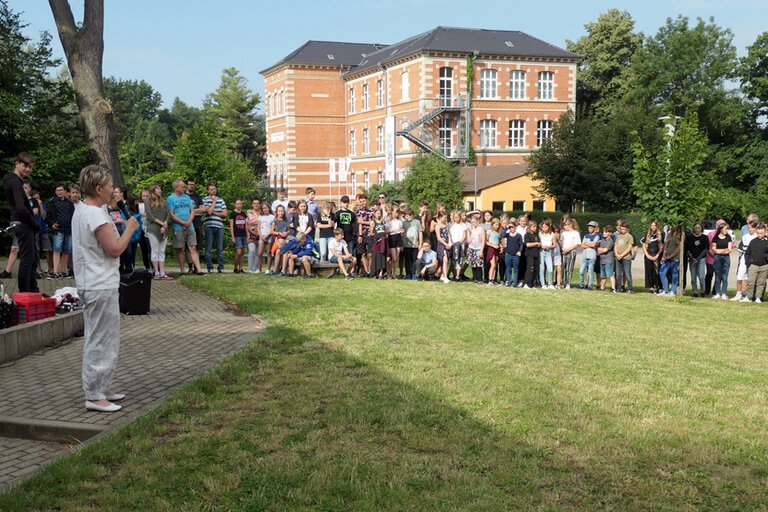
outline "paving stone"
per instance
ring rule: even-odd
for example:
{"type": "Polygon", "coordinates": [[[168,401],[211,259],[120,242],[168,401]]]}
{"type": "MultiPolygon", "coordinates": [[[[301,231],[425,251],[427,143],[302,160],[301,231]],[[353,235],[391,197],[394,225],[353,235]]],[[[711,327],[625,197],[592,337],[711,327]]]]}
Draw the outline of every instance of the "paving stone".
{"type": "MultiPolygon", "coordinates": [[[[0,369],[0,416],[72,422],[105,426],[109,429],[122,425],[147,412],[177,388],[210,369],[223,358],[236,352],[259,335],[261,323],[248,316],[236,316],[222,303],[189,289],[175,282],[153,283],[150,315],[122,316],[120,356],[114,387],[127,395],[121,411],[108,414],[85,411],[81,381],[82,353],[82,337],[42,355],[31,355],[19,360],[13,365],[0,369]]],[[[69,445],[16,439],[0,438],[0,493],[54,459],[69,453],[69,445]]],[[[57,283],[58,287],[72,285],[68,282],[57,283]]],[[[53,293],[54,289],[42,292],[53,293]]]]}

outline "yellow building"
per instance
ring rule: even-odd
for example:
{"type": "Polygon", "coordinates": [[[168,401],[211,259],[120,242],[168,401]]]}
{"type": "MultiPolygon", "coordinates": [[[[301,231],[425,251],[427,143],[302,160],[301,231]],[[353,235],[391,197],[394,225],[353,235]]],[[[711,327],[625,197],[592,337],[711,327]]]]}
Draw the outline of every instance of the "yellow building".
{"type": "Polygon", "coordinates": [[[528,164],[516,164],[468,167],[463,167],[459,173],[463,184],[463,199],[465,210],[481,210],[526,212],[535,211],[556,211],[556,204],[555,199],[541,194],[537,189],[538,183],[528,175],[528,164]]]}

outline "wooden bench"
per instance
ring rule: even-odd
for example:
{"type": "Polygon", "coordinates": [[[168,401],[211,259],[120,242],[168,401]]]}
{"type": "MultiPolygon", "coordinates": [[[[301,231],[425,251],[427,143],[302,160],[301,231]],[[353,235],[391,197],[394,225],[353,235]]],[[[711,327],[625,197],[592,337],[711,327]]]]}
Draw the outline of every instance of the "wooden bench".
{"type": "Polygon", "coordinates": [[[311,265],[312,272],[316,275],[330,278],[337,274],[339,270],[338,264],[333,263],[326,261],[319,261],[311,265]]]}

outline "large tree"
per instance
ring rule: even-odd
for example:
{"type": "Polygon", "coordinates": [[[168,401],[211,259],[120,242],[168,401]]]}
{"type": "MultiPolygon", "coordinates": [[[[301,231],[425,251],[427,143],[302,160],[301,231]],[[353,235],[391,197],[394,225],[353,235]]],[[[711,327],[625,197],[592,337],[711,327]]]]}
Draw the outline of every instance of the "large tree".
{"type": "Polygon", "coordinates": [[[67,0],[48,0],[50,5],[71,75],[80,116],[87,140],[96,160],[110,171],[116,184],[124,184],[117,146],[117,137],[110,104],[104,97],[103,80],[102,74],[104,14],[104,0],[84,0],[84,16],[81,25],[76,24],[72,11],[67,0]]]}
{"type": "Polygon", "coordinates": [[[739,68],[742,90],[747,97],[756,103],[756,116],[763,116],[768,115],[768,32],[763,32],[758,36],[753,44],[747,48],[747,55],[741,59],[739,68]]]}
{"type": "Polygon", "coordinates": [[[568,50],[581,54],[583,58],[579,64],[577,79],[577,99],[580,110],[593,111],[602,116],[611,114],[615,108],[622,103],[621,99],[628,91],[632,69],[631,65],[635,54],[642,43],[643,35],[634,31],[634,21],[628,12],[615,9],[610,9],[599,16],[596,22],[587,23],[585,27],[587,34],[574,41],[567,41],[568,50]]]}
{"type": "Polygon", "coordinates": [[[449,209],[459,207],[462,203],[462,193],[463,187],[459,174],[459,168],[457,164],[445,160],[437,155],[431,154],[416,156],[411,162],[409,171],[402,183],[402,189],[409,204],[418,205],[422,200],[426,200],[434,207],[438,202],[446,205],[449,209]]]}

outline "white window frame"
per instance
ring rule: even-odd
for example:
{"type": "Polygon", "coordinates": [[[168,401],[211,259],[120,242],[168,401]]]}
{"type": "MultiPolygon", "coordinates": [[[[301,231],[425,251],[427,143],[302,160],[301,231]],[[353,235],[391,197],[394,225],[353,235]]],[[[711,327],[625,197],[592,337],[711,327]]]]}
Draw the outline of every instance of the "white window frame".
{"type": "Polygon", "coordinates": [[[497,121],[493,119],[484,119],[480,121],[480,148],[497,148],[497,121]]]}
{"type": "Polygon", "coordinates": [[[407,70],[402,72],[401,77],[401,91],[402,101],[410,101],[410,74],[407,70]]]}
{"type": "Polygon", "coordinates": [[[356,129],[350,130],[349,148],[349,152],[350,156],[355,156],[356,154],[356,129]]]}
{"type": "Polygon", "coordinates": [[[349,91],[349,113],[353,115],[356,111],[356,107],[355,88],[350,86],[349,91]]]}
{"type": "Polygon", "coordinates": [[[366,192],[369,190],[370,186],[370,173],[366,171],[365,173],[364,171],[364,188],[366,192]]]}
{"type": "Polygon", "coordinates": [[[352,190],[356,197],[357,194],[357,174],[356,172],[352,172],[352,190]]]}
{"type": "Polygon", "coordinates": [[[384,80],[381,79],[377,80],[377,107],[383,107],[384,101],[384,96],[383,81],[384,80]]]}
{"type": "Polygon", "coordinates": [[[510,148],[521,148],[525,147],[525,121],[518,119],[509,121],[508,144],[510,148]]]}
{"type": "Polygon", "coordinates": [[[377,127],[377,145],[378,153],[383,153],[384,151],[384,127],[380,125],[378,126],[377,127]]]}
{"type": "Polygon", "coordinates": [[[492,68],[480,70],[480,98],[487,99],[493,99],[497,98],[497,91],[498,83],[497,79],[498,75],[498,71],[492,68]]]}
{"type": "Polygon", "coordinates": [[[281,113],[285,114],[287,112],[286,105],[287,105],[286,98],[286,93],[285,91],[281,91],[281,113]]]}
{"type": "Polygon", "coordinates": [[[510,73],[510,79],[509,84],[510,92],[509,97],[512,99],[522,100],[526,99],[526,72],[522,70],[512,70],[510,73]]]}
{"type": "Polygon", "coordinates": [[[453,124],[451,118],[441,118],[439,123],[438,134],[438,140],[439,150],[444,156],[449,157],[451,156],[453,149],[453,124]]]}
{"type": "Polygon", "coordinates": [[[542,100],[549,100],[554,99],[554,73],[550,71],[542,71],[538,73],[538,86],[537,99],[542,100]]]}
{"type": "Polygon", "coordinates": [[[364,111],[368,111],[369,109],[369,88],[368,84],[363,84],[362,89],[362,110],[364,111]]]}
{"type": "Polygon", "coordinates": [[[537,147],[541,147],[541,146],[545,140],[549,140],[552,138],[553,120],[541,120],[537,122],[537,147]]]}
{"type": "Polygon", "coordinates": [[[369,129],[364,127],[363,132],[363,154],[366,155],[370,154],[370,138],[369,129]]]}
{"type": "Polygon", "coordinates": [[[452,105],[453,89],[453,67],[445,66],[439,69],[438,93],[440,101],[440,106],[445,107],[449,107],[452,105]]]}

